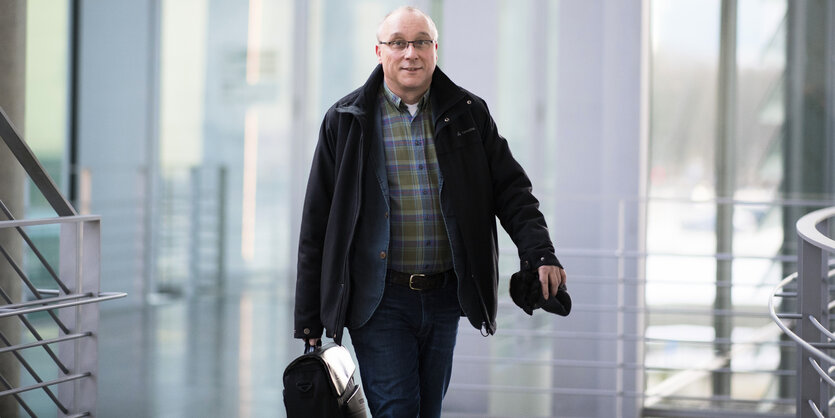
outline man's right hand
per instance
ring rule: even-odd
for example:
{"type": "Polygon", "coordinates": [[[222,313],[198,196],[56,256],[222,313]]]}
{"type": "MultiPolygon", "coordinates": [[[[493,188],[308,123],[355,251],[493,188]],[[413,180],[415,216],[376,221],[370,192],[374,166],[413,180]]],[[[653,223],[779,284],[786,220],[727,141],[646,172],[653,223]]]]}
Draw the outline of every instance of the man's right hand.
{"type": "Polygon", "coordinates": [[[315,347],[317,346],[320,340],[320,338],[310,338],[312,339],[308,339],[307,341],[310,346],[315,347]]]}

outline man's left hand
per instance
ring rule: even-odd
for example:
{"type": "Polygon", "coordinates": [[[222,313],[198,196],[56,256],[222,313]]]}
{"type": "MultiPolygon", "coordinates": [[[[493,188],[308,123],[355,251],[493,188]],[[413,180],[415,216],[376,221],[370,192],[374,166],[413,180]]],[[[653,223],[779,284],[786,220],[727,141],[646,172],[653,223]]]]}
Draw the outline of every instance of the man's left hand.
{"type": "Polygon", "coordinates": [[[547,265],[543,265],[538,268],[539,279],[542,287],[542,293],[545,300],[549,299],[551,295],[557,295],[559,285],[567,283],[567,276],[565,270],[557,266],[547,265]]]}

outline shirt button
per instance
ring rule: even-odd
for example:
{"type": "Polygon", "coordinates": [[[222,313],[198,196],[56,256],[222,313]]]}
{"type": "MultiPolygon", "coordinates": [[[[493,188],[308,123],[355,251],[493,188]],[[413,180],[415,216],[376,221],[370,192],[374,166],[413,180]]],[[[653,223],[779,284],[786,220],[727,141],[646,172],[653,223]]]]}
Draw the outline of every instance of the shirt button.
{"type": "Polygon", "coordinates": [[[380,257],[381,259],[385,259],[386,257],[386,253],[385,251],[381,251],[380,253],[380,257]]]}
{"type": "Polygon", "coordinates": [[[389,217],[389,213],[387,212],[385,212],[384,217],[387,218],[389,217]]]}
{"type": "Polygon", "coordinates": [[[421,141],[415,141],[415,145],[418,146],[422,145],[421,144],[421,141]]]}
{"type": "Polygon", "coordinates": [[[428,246],[431,245],[431,241],[426,241],[426,245],[428,246]]]}
{"type": "Polygon", "coordinates": [[[423,165],[419,165],[418,167],[419,169],[423,169],[425,167],[423,165]]]}
{"type": "Polygon", "coordinates": [[[422,190],[422,194],[426,195],[428,192],[427,190],[422,190]]]}

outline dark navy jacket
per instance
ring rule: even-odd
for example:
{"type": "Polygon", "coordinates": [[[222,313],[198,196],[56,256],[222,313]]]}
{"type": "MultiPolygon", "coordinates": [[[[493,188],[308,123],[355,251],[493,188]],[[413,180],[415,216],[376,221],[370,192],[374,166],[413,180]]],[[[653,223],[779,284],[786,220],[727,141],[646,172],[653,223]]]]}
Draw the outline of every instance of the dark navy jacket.
{"type": "MultiPolygon", "coordinates": [[[[376,308],[383,294],[386,262],[380,253],[388,250],[388,197],[384,168],[379,165],[382,152],[376,98],[383,79],[382,67],[378,66],[363,86],[339,100],[327,111],[322,124],[308,183],[301,226],[297,274],[294,334],[295,338],[315,338],[325,334],[341,343],[343,328],[363,325],[376,308]]],[[[440,172],[441,207],[451,242],[461,308],[473,326],[493,335],[496,325],[498,266],[497,217],[517,247],[522,268],[536,268],[542,265],[559,265],[538,202],[531,192],[531,184],[523,169],[512,156],[505,139],[500,136],[483,100],[454,83],[437,67],[433,75],[430,98],[434,119],[434,141],[440,172]]]]}

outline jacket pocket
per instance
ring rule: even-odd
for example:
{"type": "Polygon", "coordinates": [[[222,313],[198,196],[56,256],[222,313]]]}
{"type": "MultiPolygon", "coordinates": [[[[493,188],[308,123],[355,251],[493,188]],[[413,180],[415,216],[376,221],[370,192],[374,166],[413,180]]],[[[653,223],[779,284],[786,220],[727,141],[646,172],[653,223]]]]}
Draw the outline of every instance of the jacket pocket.
{"type": "Polygon", "coordinates": [[[437,153],[441,154],[453,152],[476,145],[481,145],[482,140],[481,135],[470,114],[460,115],[458,120],[444,127],[438,134],[435,144],[437,153]]]}

